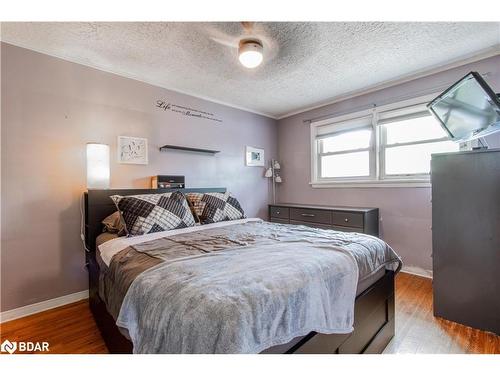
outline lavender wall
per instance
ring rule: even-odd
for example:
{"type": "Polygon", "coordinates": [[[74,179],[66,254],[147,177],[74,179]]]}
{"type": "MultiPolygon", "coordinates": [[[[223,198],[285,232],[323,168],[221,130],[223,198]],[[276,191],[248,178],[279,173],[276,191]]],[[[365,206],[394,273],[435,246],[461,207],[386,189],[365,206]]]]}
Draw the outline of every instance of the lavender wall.
{"type": "MultiPolygon", "coordinates": [[[[302,120],[332,113],[348,111],[373,102],[382,102],[403,97],[449,83],[470,70],[491,73],[487,81],[500,92],[500,57],[491,58],[480,62],[289,117],[278,122],[271,119],[181,94],[2,43],[1,48],[1,192],[1,312],[86,289],[86,272],[83,268],[84,255],[79,236],[80,221],[79,200],[85,188],[85,143],[90,142],[108,143],[111,147],[111,188],[148,187],[150,176],[157,174],[185,174],[189,186],[226,186],[240,199],[249,216],[266,217],[266,205],[269,199],[269,186],[262,169],[244,166],[244,145],[265,148],[267,159],[277,156],[277,148],[284,165],[283,175],[285,182],[278,191],[280,201],[292,202],[373,206],[380,207],[382,236],[403,256],[405,263],[427,269],[431,268],[431,219],[430,188],[315,189],[309,188],[310,172],[309,128],[302,120]],[[121,165],[116,162],[116,139],[118,135],[147,137],[149,141],[149,166],[121,165]],[[224,121],[219,123],[187,117],[155,108],[154,103],[159,99],[211,112],[224,121]],[[167,143],[222,150],[216,157],[184,153],[159,153],[158,147],[167,143]]],[[[490,139],[490,145],[500,147],[500,136],[490,139]]]]}
{"type": "MultiPolygon", "coordinates": [[[[376,103],[396,102],[402,99],[427,93],[434,88],[448,85],[472,70],[482,73],[490,73],[486,79],[493,88],[500,93],[500,55],[474,63],[436,74],[309,111],[283,119],[278,122],[278,139],[279,157],[284,166],[282,175],[285,182],[279,187],[278,198],[281,202],[379,207],[381,216],[380,228],[382,237],[402,256],[406,266],[417,267],[426,271],[432,269],[431,196],[430,188],[346,188],[314,189],[310,187],[310,139],[309,126],[304,120],[336,113],[342,113],[359,109],[364,106],[376,103]]],[[[500,136],[494,135],[488,138],[490,147],[500,147],[500,136]]]]}
{"type": "Polygon", "coordinates": [[[277,128],[275,120],[174,92],[3,43],[1,47],[2,76],[1,185],[2,226],[1,233],[1,312],[87,289],[84,253],[79,237],[80,225],[79,200],[86,188],[85,143],[90,142],[108,143],[111,148],[111,188],[138,188],[149,187],[150,176],[158,174],[184,174],[189,187],[225,186],[239,198],[248,215],[266,218],[266,207],[269,197],[269,181],[263,177],[263,169],[244,166],[245,145],[265,148],[267,158],[277,157],[277,128]],[[118,135],[146,137],[149,141],[149,166],[118,164],[116,160],[116,139],[118,135]],[[224,122],[218,123],[160,110],[154,106],[157,99],[165,99],[171,102],[213,113],[224,122]],[[164,144],[174,144],[221,150],[217,157],[177,152],[160,153],[158,147],[164,144]]]}

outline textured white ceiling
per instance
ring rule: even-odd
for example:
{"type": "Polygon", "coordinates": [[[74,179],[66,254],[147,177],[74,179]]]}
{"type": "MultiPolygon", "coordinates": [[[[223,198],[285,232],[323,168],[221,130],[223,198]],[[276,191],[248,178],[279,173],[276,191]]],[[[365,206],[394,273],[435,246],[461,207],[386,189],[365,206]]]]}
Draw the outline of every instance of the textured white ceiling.
{"type": "Polygon", "coordinates": [[[2,41],[138,79],[164,87],[240,107],[275,117],[329,101],[337,97],[430,68],[435,67],[500,46],[500,23],[394,23],[390,22],[308,23],[257,23],[246,25],[235,23],[2,23],[2,41]],[[255,70],[249,70],[239,65],[237,57],[237,41],[244,36],[260,37],[264,44],[264,63],[255,70]]]}

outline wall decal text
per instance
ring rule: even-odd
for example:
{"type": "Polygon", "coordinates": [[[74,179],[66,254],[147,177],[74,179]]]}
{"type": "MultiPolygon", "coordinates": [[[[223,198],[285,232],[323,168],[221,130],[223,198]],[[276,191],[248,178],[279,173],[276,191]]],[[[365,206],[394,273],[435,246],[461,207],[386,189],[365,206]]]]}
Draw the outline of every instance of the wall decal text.
{"type": "Polygon", "coordinates": [[[205,119],[217,122],[222,122],[222,119],[216,118],[214,114],[199,110],[170,103],[164,100],[157,100],[156,107],[157,107],[166,111],[170,111],[178,113],[185,116],[194,117],[205,119]]]}

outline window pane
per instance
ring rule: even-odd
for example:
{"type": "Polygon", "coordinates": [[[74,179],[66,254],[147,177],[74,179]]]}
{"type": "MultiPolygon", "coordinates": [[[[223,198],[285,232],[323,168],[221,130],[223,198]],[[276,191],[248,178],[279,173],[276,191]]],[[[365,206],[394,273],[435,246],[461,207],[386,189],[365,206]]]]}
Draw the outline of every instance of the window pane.
{"type": "Polygon", "coordinates": [[[411,119],[390,123],[385,125],[387,140],[387,144],[393,144],[411,142],[426,140],[437,139],[447,137],[446,133],[435,119],[430,116],[411,119]]]}
{"type": "Polygon", "coordinates": [[[357,152],[342,154],[323,156],[321,158],[321,178],[342,177],[348,177],[369,176],[369,151],[363,151],[361,152],[357,152]]]}
{"type": "Polygon", "coordinates": [[[370,142],[372,131],[371,129],[361,129],[345,132],[326,138],[320,140],[320,150],[324,153],[352,150],[366,148],[370,148],[370,142]]]}
{"type": "Polygon", "coordinates": [[[392,147],[385,150],[385,174],[388,175],[413,174],[424,174],[430,172],[430,162],[432,153],[449,152],[459,151],[459,144],[451,141],[444,141],[425,144],[392,147]]]}

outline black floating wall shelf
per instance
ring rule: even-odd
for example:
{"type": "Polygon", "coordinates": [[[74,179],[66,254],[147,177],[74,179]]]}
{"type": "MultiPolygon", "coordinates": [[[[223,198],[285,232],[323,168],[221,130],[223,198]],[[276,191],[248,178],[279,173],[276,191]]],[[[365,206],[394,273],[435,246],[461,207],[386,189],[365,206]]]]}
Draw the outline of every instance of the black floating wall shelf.
{"type": "Polygon", "coordinates": [[[191,152],[202,153],[207,154],[214,155],[220,152],[221,151],[214,150],[195,148],[181,146],[169,145],[165,145],[161,147],[160,146],[160,151],[173,150],[177,150],[191,152]]]}

